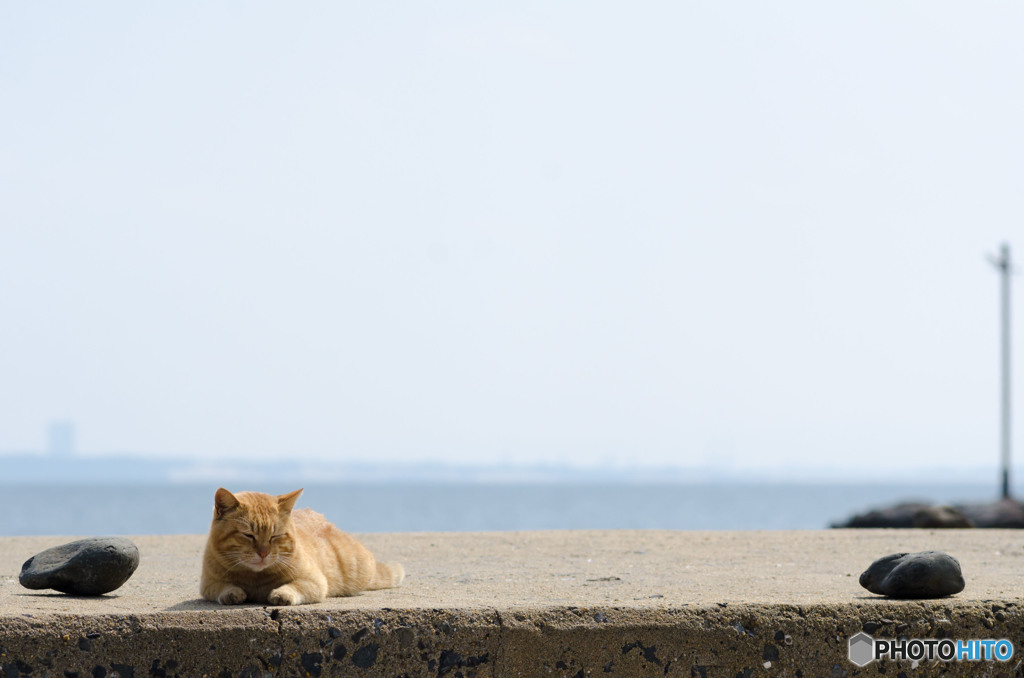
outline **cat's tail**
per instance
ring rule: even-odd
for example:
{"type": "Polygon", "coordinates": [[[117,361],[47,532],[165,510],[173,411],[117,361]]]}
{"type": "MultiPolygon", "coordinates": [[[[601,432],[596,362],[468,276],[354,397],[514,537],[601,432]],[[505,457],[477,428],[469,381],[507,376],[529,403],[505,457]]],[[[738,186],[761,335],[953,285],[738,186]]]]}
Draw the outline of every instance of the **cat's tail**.
{"type": "Polygon", "coordinates": [[[396,587],[400,585],[404,579],[405,573],[403,566],[395,562],[385,563],[377,562],[374,581],[371,585],[371,589],[382,589],[396,587]]]}

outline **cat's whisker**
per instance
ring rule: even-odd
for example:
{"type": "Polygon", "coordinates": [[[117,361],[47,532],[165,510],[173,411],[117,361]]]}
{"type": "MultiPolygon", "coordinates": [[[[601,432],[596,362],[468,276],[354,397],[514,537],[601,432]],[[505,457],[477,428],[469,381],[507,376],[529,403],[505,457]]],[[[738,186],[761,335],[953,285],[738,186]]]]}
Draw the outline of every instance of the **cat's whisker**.
{"type": "Polygon", "coordinates": [[[234,556],[230,561],[230,565],[226,570],[230,571],[240,566],[246,565],[240,556],[234,556]]]}
{"type": "Polygon", "coordinates": [[[278,567],[289,574],[295,574],[297,571],[297,564],[291,556],[287,556],[279,555],[277,562],[278,567]]]}

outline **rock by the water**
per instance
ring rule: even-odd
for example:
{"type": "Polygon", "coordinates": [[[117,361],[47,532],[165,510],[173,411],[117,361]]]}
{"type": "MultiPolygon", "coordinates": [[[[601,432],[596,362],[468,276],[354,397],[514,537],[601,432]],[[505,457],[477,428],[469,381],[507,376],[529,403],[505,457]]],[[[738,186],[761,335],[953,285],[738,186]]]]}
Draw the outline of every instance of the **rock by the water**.
{"type": "Polygon", "coordinates": [[[929,506],[916,512],[913,517],[913,526],[919,528],[966,528],[975,527],[974,523],[970,520],[958,509],[950,506],[929,506]]]}
{"type": "Polygon", "coordinates": [[[889,555],[874,561],[860,577],[859,581],[862,586],[873,593],[893,598],[913,599],[942,597],[958,593],[964,589],[965,585],[959,562],[953,557],[941,551],[927,551],[918,553],[898,553],[889,555]]]}
{"type": "Polygon", "coordinates": [[[1024,503],[1011,499],[1005,499],[997,501],[979,504],[958,504],[950,507],[938,506],[921,502],[905,502],[855,515],[845,522],[835,523],[831,527],[842,528],[899,528],[922,527],[965,527],[972,526],[982,528],[1024,528],[1024,503]],[[969,525],[964,524],[950,511],[958,511],[969,525]]]}
{"type": "Polygon", "coordinates": [[[139,563],[139,550],[131,540],[120,537],[83,539],[51,548],[37,554],[23,564],[19,577],[21,585],[30,589],[52,589],[65,593],[77,595],[101,595],[115,590],[125,583],[135,571],[139,563]]]}
{"type": "Polygon", "coordinates": [[[909,528],[914,526],[914,517],[919,511],[929,508],[930,504],[919,502],[904,502],[893,506],[869,511],[867,513],[855,515],[844,523],[832,524],[837,528],[909,528]]]}
{"type": "Polygon", "coordinates": [[[1024,504],[1013,499],[1003,499],[990,503],[961,505],[956,506],[965,516],[979,527],[998,528],[1024,528],[1024,504]]]}

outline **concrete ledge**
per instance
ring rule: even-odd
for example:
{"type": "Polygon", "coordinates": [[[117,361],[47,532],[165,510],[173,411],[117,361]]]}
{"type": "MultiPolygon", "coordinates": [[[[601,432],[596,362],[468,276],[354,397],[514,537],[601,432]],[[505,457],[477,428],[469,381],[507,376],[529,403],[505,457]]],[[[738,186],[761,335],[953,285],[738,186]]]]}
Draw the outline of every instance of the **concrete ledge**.
{"type": "Polygon", "coordinates": [[[200,601],[197,590],[204,536],[135,537],[143,558],[135,577],[115,593],[94,600],[23,589],[16,581],[23,560],[68,538],[0,538],[0,676],[118,677],[395,676],[754,676],[839,676],[1020,675],[1024,648],[1024,531],[835,530],[806,532],[706,532],[620,531],[361,535],[363,541],[378,557],[402,561],[409,575],[404,587],[288,609],[259,606],[223,607],[200,601]],[[872,560],[889,552],[943,549],[961,560],[968,587],[955,597],[931,601],[887,601],[859,588],[857,576],[872,560]],[[859,669],[847,660],[847,639],[862,629],[877,637],[1010,639],[1018,650],[1011,662],[960,663],[884,661],[859,669]]]}

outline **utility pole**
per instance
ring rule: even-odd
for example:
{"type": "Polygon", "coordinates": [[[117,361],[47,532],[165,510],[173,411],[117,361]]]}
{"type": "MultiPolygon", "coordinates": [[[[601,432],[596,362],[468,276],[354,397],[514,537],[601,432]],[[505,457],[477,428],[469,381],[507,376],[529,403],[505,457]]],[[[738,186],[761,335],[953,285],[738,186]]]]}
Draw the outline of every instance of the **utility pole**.
{"type": "Polygon", "coordinates": [[[1010,279],[1012,268],[1009,245],[1005,243],[1001,246],[999,258],[990,257],[990,261],[1001,272],[1001,436],[1002,498],[1007,500],[1010,496],[1010,486],[1009,482],[1011,423],[1010,403],[1011,399],[1010,366],[1010,279]]]}

